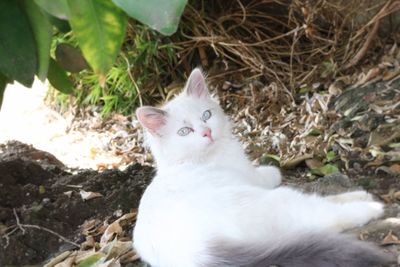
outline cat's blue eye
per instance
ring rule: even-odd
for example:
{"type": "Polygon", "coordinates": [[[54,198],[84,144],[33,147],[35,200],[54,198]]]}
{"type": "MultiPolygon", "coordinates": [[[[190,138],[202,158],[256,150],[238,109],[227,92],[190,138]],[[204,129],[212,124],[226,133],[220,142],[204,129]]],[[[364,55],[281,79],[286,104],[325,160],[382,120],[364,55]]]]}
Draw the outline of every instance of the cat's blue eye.
{"type": "Polygon", "coordinates": [[[189,127],[181,127],[183,128],[179,129],[177,133],[179,133],[177,134],[181,136],[185,136],[187,135],[193,131],[194,130],[189,127]]]}
{"type": "Polygon", "coordinates": [[[203,121],[207,121],[211,116],[212,115],[210,110],[205,110],[207,111],[204,111],[202,115],[202,119],[203,121]]]}

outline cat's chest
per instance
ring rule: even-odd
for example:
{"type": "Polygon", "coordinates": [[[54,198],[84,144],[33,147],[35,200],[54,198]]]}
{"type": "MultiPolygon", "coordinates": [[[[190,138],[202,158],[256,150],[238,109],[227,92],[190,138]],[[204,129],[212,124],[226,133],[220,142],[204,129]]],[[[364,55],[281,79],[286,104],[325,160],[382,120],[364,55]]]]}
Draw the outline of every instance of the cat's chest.
{"type": "Polygon", "coordinates": [[[244,170],[217,166],[208,166],[201,168],[191,167],[179,168],[161,173],[160,174],[155,181],[160,183],[161,187],[168,191],[181,192],[189,192],[193,193],[199,190],[208,189],[208,187],[218,187],[231,186],[237,184],[239,185],[247,182],[248,171],[244,170]]]}

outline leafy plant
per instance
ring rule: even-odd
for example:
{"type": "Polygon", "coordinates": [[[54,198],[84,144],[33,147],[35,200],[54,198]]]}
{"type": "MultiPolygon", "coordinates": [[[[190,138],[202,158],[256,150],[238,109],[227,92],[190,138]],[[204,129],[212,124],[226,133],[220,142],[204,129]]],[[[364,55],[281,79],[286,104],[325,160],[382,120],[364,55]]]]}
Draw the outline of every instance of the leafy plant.
{"type": "MultiPolygon", "coordinates": [[[[17,81],[28,87],[32,85],[35,75],[42,80],[48,79],[54,87],[65,93],[74,93],[73,86],[68,73],[61,66],[67,67],[50,56],[51,43],[54,38],[53,32],[54,26],[61,31],[67,31],[71,28],[86,61],[98,78],[100,86],[105,87],[107,74],[112,68],[119,53],[124,39],[129,16],[147,24],[154,29],[166,35],[172,35],[176,30],[179,19],[188,0],[181,0],[166,1],[160,0],[142,0],[130,1],[108,0],[1,0],[0,4],[0,100],[1,102],[6,85],[17,81]]],[[[64,49],[64,52],[75,51],[72,49],[64,49]]]]}
{"type": "MultiPolygon", "coordinates": [[[[79,106],[95,105],[100,107],[102,115],[106,116],[112,111],[117,111],[122,113],[129,114],[135,106],[143,101],[141,91],[146,95],[151,95],[150,91],[161,90],[160,81],[160,77],[165,75],[170,64],[175,64],[177,46],[170,42],[161,41],[158,34],[150,30],[146,26],[140,25],[129,25],[135,28],[134,34],[129,34],[126,38],[125,42],[129,48],[123,48],[116,60],[113,66],[106,74],[104,85],[101,84],[96,74],[91,70],[85,70],[78,73],[73,73],[70,77],[74,80],[76,87],[74,98],[66,98],[62,95],[56,95],[56,103],[61,106],[65,106],[72,101],[79,106]]],[[[76,39],[70,34],[63,34],[58,36],[53,47],[54,52],[61,44],[65,44],[75,45],[76,39]]]]}

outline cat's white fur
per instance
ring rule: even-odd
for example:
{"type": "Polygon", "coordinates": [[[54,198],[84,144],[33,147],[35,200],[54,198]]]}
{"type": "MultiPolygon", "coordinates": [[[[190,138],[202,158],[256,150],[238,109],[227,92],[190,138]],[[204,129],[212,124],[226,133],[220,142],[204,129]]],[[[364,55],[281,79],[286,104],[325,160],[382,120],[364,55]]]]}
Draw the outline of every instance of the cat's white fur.
{"type": "Polygon", "coordinates": [[[160,109],[145,107],[138,109],[137,116],[147,132],[147,141],[155,158],[158,170],[156,176],[145,192],[141,200],[133,238],[135,248],[143,260],[156,267],[179,267],[212,266],[208,247],[213,240],[225,240],[248,243],[267,242],[272,246],[278,246],[282,242],[304,233],[319,231],[339,232],[345,229],[364,224],[383,213],[383,205],[373,201],[368,193],[361,191],[326,197],[315,195],[308,195],[286,187],[277,187],[281,181],[280,171],[273,167],[254,167],[247,158],[239,142],[232,136],[230,123],[217,103],[209,94],[201,70],[195,69],[192,73],[183,92],[160,109]],[[183,127],[190,127],[194,131],[185,136],[181,136],[176,133],[183,127]],[[208,121],[202,121],[202,115],[205,110],[210,110],[212,115],[208,121]],[[205,128],[211,129],[213,141],[202,134],[205,128]]]}

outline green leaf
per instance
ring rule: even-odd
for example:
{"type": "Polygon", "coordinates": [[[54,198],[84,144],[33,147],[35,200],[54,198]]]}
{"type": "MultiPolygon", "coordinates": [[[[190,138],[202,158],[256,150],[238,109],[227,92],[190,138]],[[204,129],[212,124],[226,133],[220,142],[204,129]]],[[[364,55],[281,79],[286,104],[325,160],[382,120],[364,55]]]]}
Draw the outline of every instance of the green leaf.
{"type": "Polygon", "coordinates": [[[40,6],[42,8],[48,13],[60,19],[64,20],[68,19],[68,9],[67,0],[34,0],[36,4],[40,6]]]}
{"type": "Polygon", "coordinates": [[[324,176],[333,173],[339,172],[339,170],[337,166],[332,164],[327,164],[325,165],[317,168],[311,169],[311,173],[315,175],[324,176]]]}
{"type": "Polygon", "coordinates": [[[1,109],[4,93],[6,87],[8,83],[8,79],[3,75],[0,72],[0,109],[1,109]]]}
{"type": "Polygon", "coordinates": [[[27,16],[20,6],[19,1],[11,0],[0,0],[0,73],[2,73],[11,80],[16,80],[29,88],[32,85],[37,68],[38,63],[36,45],[34,37],[27,16]]]}
{"type": "Polygon", "coordinates": [[[276,155],[265,153],[260,158],[260,165],[270,165],[279,166],[280,164],[280,157],[276,155]]]}
{"type": "Polygon", "coordinates": [[[73,94],[73,84],[72,82],[65,71],[57,64],[54,59],[50,58],[50,63],[48,73],[48,77],[47,77],[51,85],[56,89],[63,93],[68,94],[73,94]]]}
{"type": "Polygon", "coordinates": [[[105,254],[98,252],[97,252],[81,261],[80,263],[79,261],[78,267],[92,267],[97,266],[102,263],[106,260],[106,258],[105,254]]]}
{"type": "Polygon", "coordinates": [[[46,79],[48,70],[50,55],[50,50],[52,38],[52,26],[46,14],[31,0],[25,0],[24,3],[26,12],[30,21],[36,42],[38,59],[38,66],[37,75],[39,79],[43,81],[46,79]]]}
{"type": "Polygon", "coordinates": [[[336,154],[335,152],[331,150],[332,151],[328,151],[326,155],[326,158],[327,162],[330,162],[336,158],[336,154]]]}
{"type": "Polygon", "coordinates": [[[130,16],[147,25],[163,34],[167,35],[171,35],[176,32],[179,22],[181,16],[187,3],[187,0],[137,0],[132,1],[120,0],[111,0],[123,10],[130,16]]]}
{"type": "Polygon", "coordinates": [[[392,143],[388,145],[390,148],[400,148],[400,143],[392,143]]]}
{"type": "Polygon", "coordinates": [[[109,0],[68,0],[70,19],[70,24],[85,58],[94,71],[100,76],[100,83],[104,85],[106,72],[112,67],[119,52],[124,39],[126,26],[127,22],[127,18],[125,14],[109,0]]]}

